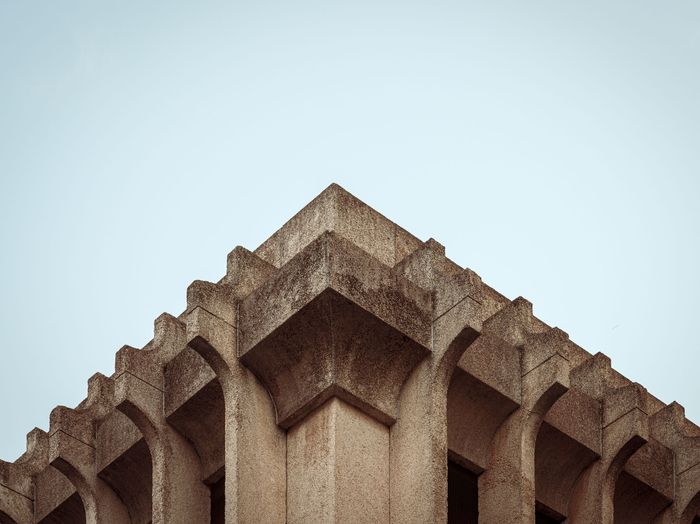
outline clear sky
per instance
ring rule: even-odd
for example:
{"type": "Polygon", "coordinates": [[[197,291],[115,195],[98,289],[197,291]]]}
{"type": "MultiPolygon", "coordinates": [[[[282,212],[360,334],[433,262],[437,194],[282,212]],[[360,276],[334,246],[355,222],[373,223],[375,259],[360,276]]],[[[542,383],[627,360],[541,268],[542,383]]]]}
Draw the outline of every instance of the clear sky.
{"type": "Polygon", "coordinates": [[[338,183],[421,238],[436,237],[453,260],[478,272],[485,281],[511,298],[521,295],[533,302],[536,314],[591,352],[604,351],[618,370],[666,402],[678,400],[700,424],[700,1],[415,1],[409,0],[194,2],[0,0],[0,394],[0,458],[12,460],[24,450],[25,434],[35,426],[47,429],[49,411],[57,404],[73,406],[85,397],[87,378],[96,371],[112,374],[115,352],[124,344],[143,346],[152,335],[152,321],[163,311],[179,314],[184,308],[186,286],[194,279],[216,280],[224,273],[226,255],[237,243],[252,250],[328,184],[338,183]]]}

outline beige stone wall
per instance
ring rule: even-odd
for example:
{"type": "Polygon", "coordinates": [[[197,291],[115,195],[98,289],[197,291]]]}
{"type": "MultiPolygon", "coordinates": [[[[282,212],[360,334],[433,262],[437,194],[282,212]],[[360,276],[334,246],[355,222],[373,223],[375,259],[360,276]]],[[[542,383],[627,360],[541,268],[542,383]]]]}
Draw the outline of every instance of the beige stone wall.
{"type": "Polygon", "coordinates": [[[28,436],[27,452],[14,463],[0,463],[0,523],[305,523],[410,522],[689,524],[700,518],[700,428],[686,419],[680,404],[666,405],[615,371],[604,354],[591,355],[568,339],[566,333],[537,319],[527,299],[507,299],[446,257],[443,246],[431,239],[424,243],[333,184],[253,252],[237,246],[228,257],[226,274],[218,283],[194,282],[187,291],[187,309],[176,317],[165,314],[156,320],[153,340],[141,349],[125,347],[118,351],[113,376],[95,375],[89,382],[87,398],[75,408],[57,407],[51,414],[49,432],[35,429],[28,436]]]}

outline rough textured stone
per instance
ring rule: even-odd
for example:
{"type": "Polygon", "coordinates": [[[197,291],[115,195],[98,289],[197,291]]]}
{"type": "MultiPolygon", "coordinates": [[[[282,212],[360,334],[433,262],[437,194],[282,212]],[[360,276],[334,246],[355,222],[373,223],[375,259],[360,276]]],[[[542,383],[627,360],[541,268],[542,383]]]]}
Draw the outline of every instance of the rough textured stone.
{"type": "Polygon", "coordinates": [[[389,428],[341,400],[332,398],[290,429],[287,438],[288,503],[287,518],[288,523],[325,522],[350,523],[355,522],[380,523],[389,521],[389,428]]]}
{"type": "Polygon", "coordinates": [[[90,378],[87,398],[74,408],[58,407],[51,413],[49,433],[36,429],[28,434],[27,452],[13,463],[0,462],[0,523],[289,523],[374,522],[417,523],[462,522],[487,524],[553,522],[604,524],[697,524],[700,514],[700,428],[686,419],[681,405],[664,403],[614,370],[605,354],[592,355],[535,316],[532,304],[522,297],[510,300],[446,257],[445,248],[433,238],[422,242],[335,184],[331,185],[254,251],[238,246],[228,254],[225,275],[217,282],[194,281],[187,289],[187,309],[176,316],[162,314],[155,322],[153,339],[142,348],[123,347],[117,354],[114,375],[90,378]]]}

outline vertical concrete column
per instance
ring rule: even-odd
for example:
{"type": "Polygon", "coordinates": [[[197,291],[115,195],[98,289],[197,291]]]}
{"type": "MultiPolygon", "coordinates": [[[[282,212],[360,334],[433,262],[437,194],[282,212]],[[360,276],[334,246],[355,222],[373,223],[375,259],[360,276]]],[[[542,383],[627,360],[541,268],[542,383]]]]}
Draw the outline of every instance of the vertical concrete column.
{"type": "Polygon", "coordinates": [[[555,328],[543,333],[530,335],[521,350],[521,376],[522,399],[521,407],[506,419],[496,433],[492,444],[489,468],[479,478],[479,522],[488,523],[496,522],[505,524],[530,523],[535,522],[535,452],[537,435],[544,416],[557,399],[567,391],[569,386],[569,362],[565,355],[565,346],[568,341],[566,334],[555,328]]]}
{"type": "MultiPolygon", "coordinates": [[[[196,281],[188,289],[187,338],[189,346],[199,353],[212,367],[222,386],[226,419],[224,428],[225,466],[224,496],[225,500],[225,520],[227,524],[255,522],[284,523],[286,518],[286,439],[284,431],[277,426],[274,406],[267,391],[252,373],[239,362],[237,357],[236,304],[235,295],[242,292],[229,286],[196,281]]],[[[242,248],[237,248],[229,259],[229,266],[233,255],[245,257],[242,248]]]]}
{"type": "Polygon", "coordinates": [[[126,346],[117,353],[115,379],[115,402],[117,409],[129,417],[142,433],[150,451],[152,463],[152,515],[154,524],[208,522],[210,518],[210,493],[202,478],[200,461],[192,445],[166,421],[164,411],[164,382],[163,365],[185,347],[185,325],[170,315],[164,314],[156,320],[154,340],[141,350],[126,346]]]}
{"type": "Polygon", "coordinates": [[[385,523],[390,521],[389,500],[389,428],[380,422],[334,396],[287,431],[287,442],[288,505],[287,510],[287,521],[291,524],[312,522],[319,523],[351,523],[359,521],[369,523],[385,523]]]}
{"type": "Polygon", "coordinates": [[[488,302],[483,296],[481,279],[470,270],[461,268],[446,258],[444,247],[431,238],[392,269],[424,289],[430,290],[432,295],[431,354],[418,364],[401,387],[397,420],[391,427],[390,484],[391,510],[391,523],[447,522],[448,468],[447,395],[452,374],[461,356],[477,338],[487,308],[481,307],[488,302]]]}
{"type": "Polygon", "coordinates": [[[574,385],[594,398],[602,399],[602,432],[601,457],[584,471],[575,484],[569,506],[569,521],[578,524],[612,524],[614,520],[614,496],[617,479],[627,461],[649,439],[649,419],[646,407],[646,391],[638,384],[615,387],[611,385],[610,360],[602,354],[598,354],[571,371],[574,385]]]}
{"type": "MultiPolygon", "coordinates": [[[[470,327],[463,328],[456,336],[447,330],[439,331],[440,322],[436,322],[435,347],[445,348],[431,355],[419,364],[402,386],[397,420],[391,427],[390,481],[391,523],[406,523],[447,522],[448,437],[447,426],[447,395],[450,379],[460,357],[477,338],[476,332],[470,327]],[[452,340],[448,345],[443,339],[452,340]]],[[[442,318],[445,322],[455,323],[446,315],[442,318]]]]}
{"type": "Polygon", "coordinates": [[[403,386],[400,402],[399,415],[395,424],[391,427],[390,484],[391,508],[391,523],[402,523],[447,522],[447,390],[443,391],[440,383],[434,380],[436,365],[432,357],[420,364],[403,386]]]}

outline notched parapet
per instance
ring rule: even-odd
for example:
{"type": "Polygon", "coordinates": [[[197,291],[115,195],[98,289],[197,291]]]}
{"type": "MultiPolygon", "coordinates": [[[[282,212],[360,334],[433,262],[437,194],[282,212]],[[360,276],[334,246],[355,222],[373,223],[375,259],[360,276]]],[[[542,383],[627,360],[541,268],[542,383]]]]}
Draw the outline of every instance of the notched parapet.
{"type": "Polygon", "coordinates": [[[34,499],[32,484],[32,477],[48,465],[48,434],[39,428],[34,428],[27,436],[27,450],[14,462],[8,462],[0,460],[0,488],[4,488],[7,492],[0,491],[2,495],[0,502],[0,512],[5,506],[5,497],[19,495],[30,501],[34,499]]]}
{"type": "MultiPolygon", "coordinates": [[[[639,384],[634,383],[629,385],[609,390],[604,397],[603,406],[603,427],[607,427],[622,418],[632,413],[638,412],[642,418],[648,418],[648,413],[649,409],[647,404],[648,396],[646,389],[639,384]]],[[[648,435],[648,423],[646,423],[644,432],[648,435]]]]}
{"type": "Polygon", "coordinates": [[[544,331],[546,327],[534,317],[532,303],[522,297],[518,297],[506,305],[488,319],[484,321],[483,326],[482,333],[500,338],[504,341],[516,347],[521,346],[526,342],[527,337],[535,333],[544,331]]]}
{"type": "Polygon", "coordinates": [[[445,255],[445,249],[443,245],[431,238],[399,262],[394,267],[394,271],[403,276],[417,285],[425,289],[434,289],[438,281],[449,276],[458,274],[462,271],[461,267],[450,260],[445,255]]]}
{"type": "Polygon", "coordinates": [[[185,323],[165,313],[156,321],[154,339],[141,350],[126,346],[122,347],[118,352],[115,359],[114,390],[114,403],[117,409],[129,417],[139,429],[147,440],[155,434],[154,420],[158,420],[163,417],[163,394],[165,385],[164,370],[166,363],[172,360],[180,351],[185,349],[186,331],[185,323]]]}
{"type": "Polygon", "coordinates": [[[163,417],[163,392],[130,372],[125,372],[115,377],[115,403],[118,409],[133,421],[147,440],[156,434],[155,422],[163,417]]]}
{"type": "Polygon", "coordinates": [[[124,373],[130,373],[135,374],[155,387],[162,391],[164,385],[160,365],[154,358],[144,350],[125,345],[119,349],[115,356],[115,381],[124,373]]]}
{"type": "Polygon", "coordinates": [[[62,472],[75,484],[74,471],[78,471],[83,476],[87,476],[86,470],[92,471],[94,467],[96,426],[97,422],[107,416],[114,407],[114,385],[111,379],[98,373],[92,376],[88,382],[88,396],[76,409],[60,406],[53,409],[50,415],[49,446],[49,462],[62,472]]]}
{"type": "Polygon", "coordinates": [[[555,401],[569,389],[569,376],[571,365],[570,360],[574,345],[570,341],[568,335],[558,328],[551,328],[534,316],[531,303],[520,296],[504,306],[483,322],[482,337],[492,341],[491,345],[496,348],[500,347],[499,352],[507,354],[507,347],[516,347],[519,353],[518,364],[521,386],[521,401],[523,406],[543,415],[555,401]]]}
{"type": "MultiPolygon", "coordinates": [[[[53,442],[53,437],[58,433],[62,433],[71,437],[88,446],[94,447],[95,431],[95,424],[110,413],[114,405],[114,385],[111,379],[97,372],[88,381],[88,394],[86,399],[75,408],[70,408],[63,406],[58,406],[51,411],[50,418],[49,442],[53,442]]],[[[49,447],[49,456],[53,453],[53,443],[49,447]]]]}
{"type": "Polygon", "coordinates": [[[169,314],[163,312],[156,320],[154,324],[154,338],[141,349],[137,349],[130,346],[123,346],[117,353],[115,357],[115,379],[124,373],[128,372],[160,390],[164,389],[163,367],[186,347],[186,327],[185,323],[169,314]]]}
{"type": "Polygon", "coordinates": [[[621,471],[633,455],[645,444],[649,441],[649,419],[647,403],[647,393],[638,383],[607,390],[602,400],[602,456],[611,458],[611,475],[616,476],[615,471],[621,471]]]}
{"type": "Polygon", "coordinates": [[[522,357],[522,370],[523,374],[527,374],[550,359],[557,358],[563,359],[569,362],[571,357],[571,344],[568,334],[558,328],[555,327],[540,333],[534,333],[528,336],[523,346],[522,357]]]}
{"type": "Polygon", "coordinates": [[[674,401],[652,415],[650,422],[651,432],[654,438],[668,447],[674,450],[676,457],[677,471],[681,473],[697,467],[700,475],[700,436],[693,429],[693,424],[686,419],[684,406],[674,401]]]}
{"type": "MultiPolygon", "coordinates": [[[[93,445],[95,433],[94,429],[93,420],[87,412],[70,408],[63,406],[58,406],[52,410],[50,417],[50,440],[58,433],[64,433],[89,446],[93,445]]],[[[52,452],[52,446],[50,446],[50,457],[52,452]]]]}
{"type": "Polygon", "coordinates": [[[100,420],[107,416],[113,409],[114,397],[114,384],[112,379],[100,373],[96,373],[88,379],[88,393],[86,399],[75,408],[89,413],[94,420],[100,420]]]}
{"type": "Polygon", "coordinates": [[[415,365],[429,353],[431,346],[432,294],[415,285],[347,240],[334,233],[327,232],[309,245],[243,301],[240,306],[238,353],[242,362],[254,372],[267,387],[276,403],[280,426],[288,427],[305,414],[310,407],[332,393],[342,397],[386,423],[392,423],[396,415],[396,403],[401,385],[415,365]]]}
{"type": "Polygon", "coordinates": [[[444,247],[433,239],[430,239],[406,257],[394,267],[394,271],[420,287],[431,292],[433,296],[434,347],[438,351],[448,348],[465,330],[475,333],[481,331],[483,321],[499,308],[501,304],[495,304],[492,296],[486,292],[486,287],[479,276],[468,268],[463,269],[445,256],[444,247]]]}
{"type": "Polygon", "coordinates": [[[572,387],[601,402],[601,424],[603,432],[603,444],[602,455],[607,456],[617,455],[623,448],[628,448],[624,455],[630,455],[649,439],[649,395],[643,387],[623,379],[612,369],[610,359],[602,353],[597,353],[572,370],[571,375],[572,387]]]}
{"type": "MultiPolygon", "coordinates": [[[[242,297],[248,295],[252,289],[257,288],[275,269],[255,255],[242,248],[236,248],[229,256],[229,270],[226,277],[216,284],[203,281],[195,281],[189,286],[187,294],[187,309],[183,317],[186,323],[186,340],[188,347],[200,355],[219,379],[229,375],[228,371],[233,359],[237,358],[235,345],[237,340],[238,306],[242,297]]],[[[203,378],[207,372],[203,368],[199,376],[203,378]]]]}
{"type": "Polygon", "coordinates": [[[571,382],[572,386],[590,397],[598,400],[602,399],[609,388],[612,381],[612,370],[610,358],[599,352],[573,369],[571,373],[571,382]]]}
{"type": "Polygon", "coordinates": [[[196,308],[200,308],[205,310],[217,317],[235,326],[236,322],[237,303],[239,298],[234,287],[227,284],[217,284],[205,281],[198,280],[193,282],[187,289],[187,312],[191,311],[196,308]]]}
{"type": "Polygon", "coordinates": [[[232,360],[237,358],[236,346],[237,338],[237,331],[234,326],[202,307],[194,307],[188,313],[186,318],[188,346],[197,352],[208,364],[219,378],[227,379],[232,360]]]}
{"type": "Polygon", "coordinates": [[[35,498],[33,477],[48,467],[48,434],[41,430],[36,428],[27,434],[27,451],[12,463],[0,461],[0,515],[6,515],[18,524],[30,524],[34,522],[34,514],[35,498]]]}
{"type": "Polygon", "coordinates": [[[201,354],[218,375],[224,372],[225,362],[236,355],[235,347],[236,331],[238,324],[238,309],[240,301],[276,274],[277,270],[274,266],[243,247],[238,246],[228,256],[226,276],[217,283],[202,281],[194,281],[187,289],[187,309],[183,317],[187,324],[186,343],[201,354]]]}
{"type": "Polygon", "coordinates": [[[144,349],[156,351],[160,353],[159,358],[160,362],[168,362],[185,347],[185,326],[183,322],[168,313],[162,313],[154,322],[154,338],[144,349]]]}
{"type": "Polygon", "coordinates": [[[26,435],[26,451],[13,463],[3,463],[32,477],[48,465],[48,433],[36,427],[26,435]]]}
{"type": "Polygon", "coordinates": [[[238,245],[234,250],[230,252],[227,258],[227,273],[219,283],[231,286],[235,291],[236,296],[243,298],[249,294],[263,282],[274,275],[276,268],[271,264],[245,248],[238,245]]]}
{"type": "Polygon", "coordinates": [[[522,397],[522,404],[531,411],[540,415],[544,416],[558,399],[567,392],[570,386],[570,345],[568,335],[564,332],[557,328],[551,328],[546,331],[527,335],[521,349],[522,397]]]}

